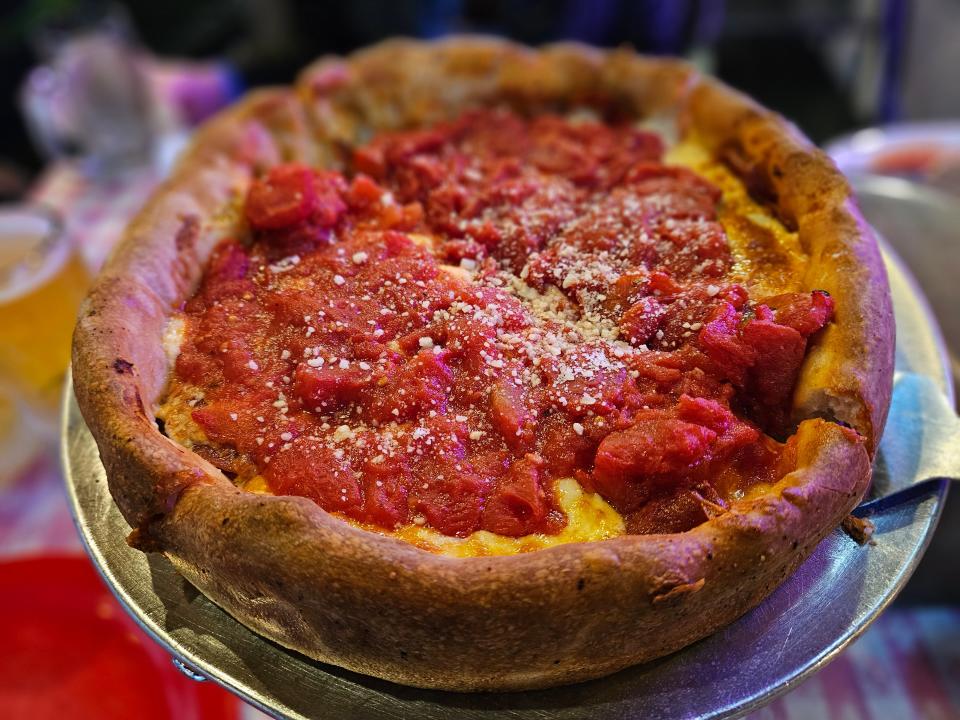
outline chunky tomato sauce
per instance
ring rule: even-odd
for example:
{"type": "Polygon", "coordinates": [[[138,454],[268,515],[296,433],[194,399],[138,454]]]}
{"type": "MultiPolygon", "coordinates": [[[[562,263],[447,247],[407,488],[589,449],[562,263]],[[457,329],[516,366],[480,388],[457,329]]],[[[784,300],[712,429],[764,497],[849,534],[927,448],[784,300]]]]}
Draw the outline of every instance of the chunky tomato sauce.
{"type": "Polygon", "coordinates": [[[273,493],[306,496],[330,512],[387,529],[412,523],[461,537],[480,529],[508,536],[557,532],[566,522],[552,495],[553,480],[572,476],[616,507],[633,533],[685,531],[718,512],[746,485],[778,478],[791,467],[789,447],[770,438],[787,427],[790,397],[810,336],[832,318],[832,300],[822,292],[755,298],[730,278],[733,260],[715,209],[722,200],[718,189],[689,170],[663,165],[660,139],[639,129],[544,116],[530,120],[508,112],[476,112],[430,129],[383,134],[353,154],[351,172],[343,174],[284,164],[253,183],[244,206],[252,237],[226,239],[216,248],[197,294],[185,304],[186,331],[173,384],[193,393],[189,411],[208,439],[194,449],[242,480],[261,475],[273,493]]]}

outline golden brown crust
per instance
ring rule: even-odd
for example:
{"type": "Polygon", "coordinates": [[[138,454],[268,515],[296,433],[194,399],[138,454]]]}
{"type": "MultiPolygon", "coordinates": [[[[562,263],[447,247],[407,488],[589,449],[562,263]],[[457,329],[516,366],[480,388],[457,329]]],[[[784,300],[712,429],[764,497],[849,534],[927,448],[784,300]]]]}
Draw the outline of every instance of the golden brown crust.
{"type": "Polygon", "coordinates": [[[151,518],[168,511],[185,485],[222,477],[219,470],[160,434],[155,423],[153,405],[166,383],[169,367],[159,341],[173,309],[192,292],[200,278],[206,257],[225,230],[232,230],[228,208],[238,203],[255,169],[276,164],[294,144],[278,140],[262,121],[269,118],[272,127],[288,128],[303,127],[301,109],[287,91],[264,91],[254,94],[206,127],[198,136],[188,156],[127,229],[124,240],[110,258],[82,306],[74,338],[75,394],[96,439],[119,507],[133,527],[140,528],[151,518]]]}
{"type": "Polygon", "coordinates": [[[410,685],[458,690],[512,690],[547,686],[593,678],[672,652],[729,623],[772,591],[842,519],[841,507],[854,503],[865,489],[870,463],[853,432],[819,419],[801,426],[799,448],[800,469],[785,478],[768,495],[738,503],[730,512],[685,534],[625,537],[596,543],[572,544],[509,557],[456,559],[425,553],[401,541],[347,526],[304,498],[263,498],[221,485],[193,487],[154,532],[177,568],[194,584],[246,624],[286,646],[343,667],[410,685]]]}
{"type": "Polygon", "coordinates": [[[808,353],[794,397],[796,419],[819,416],[841,421],[857,429],[866,439],[872,457],[882,432],[891,395],[894,354],[894,322],[888,282],[876,239],[860,213],[848,184],[827,156],[817,149],[785,120],[717,82],[705,79],[698,82],[686,106],[685,121],[695,130],[700,141],[733,164],[752,190],[772,205],[787,224],[797,230],[800,242],[810,259],[804,286],[828,291],[836,302],[836,317],[808,353]]]}
{"type": "Polygon", "coordinates": [[[113,494],[142,548],[162,550],[189,580],[244,623],[283,644],[327,662],[410,685],[459,690],[536,688],[592,678],[674,651],[737,618],[776,587],[861,498],[869,479],[869,449],[876,445],[889,399],[892,339],[888,292],[873,239],[857,215],[845,184],[821,155],[789,134],[789,125],[717,84],[702,80],[685,64],[563,45],[533,51],[499,41],[461,39],[434,44],[393,41],[343,60],[324,59],[303,73],[295,94],[280,90],[257,94],[208,125],[176,173],[137,219],[83,306],[74,344],[74,379],[78,402],[97,441],[113,494]],[[288,157],[335,164],[340,143],[355,143],[372,129],[430,122],[488,102],[505,102],[526,110],[594,103],[639,117],[680,113],[685,124],[717,149],[739,153],[740,171],[768,175],[775,209],[796,225],[811,257],[808,287],[829,289],[837,298],[838,319],[810,355],[797,395],[798,414],[831,414],[861,431],[863,436],[822,419],[803,420],[798,429],[798,468],[763,495],[735,503],[729,511],[684,534],[622,537],[508,557],[457,559],[436,556],[391,538],[353,528],[303,498],[259,496],[237,490],[217,469],[160,434],[152,413],[169,371],[159,340],[173,307],[192,292],[214,239],[235,227],[236,204],[254,172],[288,157]]]}

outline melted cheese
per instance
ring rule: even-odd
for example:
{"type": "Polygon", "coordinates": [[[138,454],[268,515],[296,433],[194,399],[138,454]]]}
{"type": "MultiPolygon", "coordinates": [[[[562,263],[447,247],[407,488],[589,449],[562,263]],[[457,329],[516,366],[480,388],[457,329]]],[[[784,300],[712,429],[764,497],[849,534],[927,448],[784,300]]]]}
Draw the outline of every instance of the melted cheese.
{"type": "Polygon", "coordinates": [[[404,526],[390,533],[374,528],[369,528],[392,535],[424,549],[440,554],[457,557],[471,557],[513,554],[543,549],[565,543],[597,541],[621,535],[625,532],[625,525],[620,515],[598,494],[585,492],[576,480],[568,478],[556,481],[554,489],[558,504],[567,518],[567,524],[561,532],[553,535],[543,534],[533,534],[521,537],[505,537],[483,530],[477,531],[464,538],[446,536],[433,529],[412,524],[404,526]]]}
{"type": "Polygon", "coordinates": [[[802,289],[801,282],[806,269],[807,259],[801,247],[798,235],[785,227],[770,210],[751,198],[742,182],[727,166],[713,158],[701,145],[692,140],[686,140],[670,148],[665,157],[665,163],[689,168],[721,189],[722,197],[718,211],[718,219],[726,232],[731,251],[736,261],[731,278],[745,285],[753,297],[761,298],[802,289]]]}
{"type": "Polygon", "coordinates": [[[185,327],[185,321],[183,317],[179,315],[174,315],[169,320],[166,325],[162,340],[162,344],[169,366],[172,368],[179,354],[184,339],[185,327]]]}
{"type": "MultiPolygon", "coordinates": [[[[195,386],[177,383],[173,387],[155,413],[157,419],[164,423],[164,431],[167,436],[190,450],[197,445],[207,444],[209,441],[201,427],[192,418],[191,411],[203,397],[203,393],[201,389],[195,386]]],[[[182,344],[182,335],[179,340],[182,344]]],[[[179,352],[179,343],[177,347],[179,352]]]]}
{"type": "MultiPolygon", "coordinates": [[[[521,537],[508,537],[481,530],[462,538],[444,535],[434,529],[409,523],[391,532],[379,527],[357,523],[347,518],[339,518],[352,525],[377,533],[398,538],[425,550],[452,557],[473,557],[515,554],[543,549],[566,543],[598,541],[624,534],[625,526],[622,517],[599,494],[585,492],[575,479],[568,478],[555,481],[554,490],[559,507],[567,517],[567,525],[557,534],[533,534],[521,537]]],[[[271,494],[264,477],[258,475],[244,485],[244,490],[260,494],[271,494]]]]}

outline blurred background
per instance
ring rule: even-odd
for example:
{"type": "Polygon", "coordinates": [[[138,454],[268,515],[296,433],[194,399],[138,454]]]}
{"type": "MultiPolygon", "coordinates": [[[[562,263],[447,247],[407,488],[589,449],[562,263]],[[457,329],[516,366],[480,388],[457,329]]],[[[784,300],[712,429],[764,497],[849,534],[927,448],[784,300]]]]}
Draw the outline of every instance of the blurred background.
{"type": "MultiPolygon", "coordinates": [[[[0,638],[10,639],[0,658],[0,715],[7,717],[131,717],[129,697],[156,698],[139,704],[137,717],[256,717],[253,711],[217,688],[188,681],[124,615],[86,562],[67,510],[56,452],[58,399],[69,355],[69,336],[80,297],[127,222],[166,174],[196,125],[254,86],[290,82],[302,67],[321,54],[344,53],[394,35],[431,38],[457,32],[502,35],[531,45],[567,38],[605,47],[628,45],[644,53],[683,56],[788,117],[830,153],[855,184],[866,215],[912,267],[944,330],[955,376],[960,368],[960,291],[960,82],[960,0],[420,0],[320,2],[301,0],[129,0],[123,3],[70,0],[6,1],[0,10],[0,358],[0,638]]],[[[960,576],[955,567],[960,541],[960,493],[954,493],[920,568],[890,611],[834,664],[754,717],[960,718],[960,576]],[[830,698],[847,697],[840,708],[830,698]]]]}

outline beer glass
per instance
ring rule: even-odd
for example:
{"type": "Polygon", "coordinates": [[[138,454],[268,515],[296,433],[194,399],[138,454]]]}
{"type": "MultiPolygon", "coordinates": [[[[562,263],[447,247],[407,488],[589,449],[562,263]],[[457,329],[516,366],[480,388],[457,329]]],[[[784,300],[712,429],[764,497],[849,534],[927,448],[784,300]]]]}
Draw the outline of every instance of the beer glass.
{"type": "Polygon", "coordinates": [[[70,342],[79,304],[88,286],[89,276],[81,256],[62,231],[60,221],[53,212],[39,207],[0,205],[0,479],[12,472],[13,460],[54,430],[65,372],[70,359],[70,342]]]}

